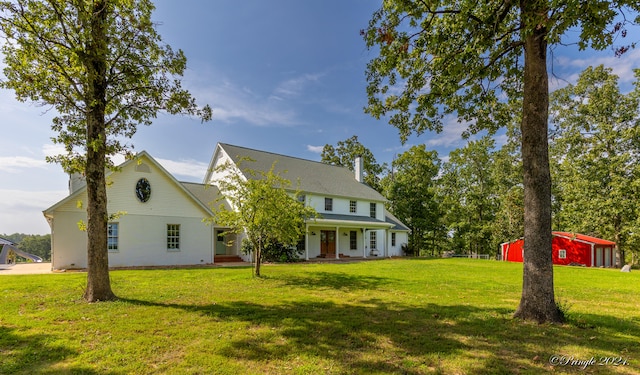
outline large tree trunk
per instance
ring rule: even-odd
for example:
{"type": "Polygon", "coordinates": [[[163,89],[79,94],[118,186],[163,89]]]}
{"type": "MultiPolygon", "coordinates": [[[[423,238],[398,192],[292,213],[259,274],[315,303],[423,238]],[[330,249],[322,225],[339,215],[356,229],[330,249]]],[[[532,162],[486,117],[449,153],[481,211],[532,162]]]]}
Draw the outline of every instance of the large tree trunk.
{"type": "Polygon", "coordinates": [[[91,30],[91,42],[87,44],[86,59],[86,66],[88,71],[87,94],[86,100],[88,105],[87,122],[86,176],[88,197],[87,208],[88,226],[87,224],[88,241],[87,245],[88,261],[87,286],[84,295],[84,299],[90,302],[112,300],[116,298],[110,287],[107,242],[107,226],[108,220],[105,172],[106,139],[105,124],[106,90],[106,61],[107,49],[106,25],[107,13],[105,1],[96,1],[93,6],[90,24],[91,30]]]}
{"type": "MultiPolygon", "coordinates": [[[[548,109],[549,101],[546,51],[547,43],[545,39],[547,30],[541,23],[525,40],[524,85],[523,114],[521,126],[522,140],[522,152],[524,175],[524,241],[523,284],[521,300],[514,317],[540,322],[562,322],[564,318],[554,299],[554,288],[552,254],[551,215],[551,182],[548,149],[548,109]]],[[[524,22],[530,22],[547,13],[545,2],[533,0],[521,0],[521,16],[524,22]]]]}

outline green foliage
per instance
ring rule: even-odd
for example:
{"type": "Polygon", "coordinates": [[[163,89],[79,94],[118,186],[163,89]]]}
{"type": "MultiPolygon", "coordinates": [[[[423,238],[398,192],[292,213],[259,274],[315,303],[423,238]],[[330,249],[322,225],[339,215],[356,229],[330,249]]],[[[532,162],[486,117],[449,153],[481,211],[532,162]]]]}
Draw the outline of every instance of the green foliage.
{"type": "Polygon", "coordinates": [[[453,238],[454,243],[462,248],[452,248],[455,252],[464,253],[493,254],[497,247],[492,243],[493,223],[497,212],[498,200],[496,193],[496,182],[491,167],[494,163],[494,141],[487,136],[479,140],[469,142],[466,147],[452,151],[449,156],[449,160],[444,164],[443,169],[441,189],[440,193],[443,197],[443,203],[446,208],[445,219],[453,238]]]}
{"type": "MultiPolygon", "coordinates": [[[[402,142],[414,132],[420,134],[427,130],[441,131],[447,115],[453,115],[470,126],[468,134],[484,129],[492,131],[507,124],[513,116],[511,108],[523,96],[523,56],[525,38],[538,30],[546,30],[545,37],[549,44],[561,44],[568,29],[580,25],[579,45],[581,49],[588,47],[603,49],[626,36],[626,26],[633,21],[626,19],[616,24],[616,15],[629,10],[640,11],[640,5],[634,0],[614,1],[536,1],[514,2],[437,0],[428,2],[397,0],[386,0],[372,18],[367,28],[361,32],[369,48],[376,47],[380,52],[366,67],[368,105],[365,110],[378,119],[390,114],[389,123],[399,130],[402,142]],[[534,4],[543,11],[535,13],[530,11],[534,4]]],[[[631,45],[617,45],[617,53],[624,53],[631,45]]]]}
{"type": "MultiPolygon", "coordinates": [[[[640,230],[637,220],[640,214],[635,200],[640,194],[640,116],[640,89],[625,95],[619,92],[617,76],[613,75],[611,69],[599,66],[586,69],[580,76],[576,84],[558,90],[552,94],[552,118],[555,125],[552,141],[557,190],[557,199],[561,207],[557,218],[563,230],[579,232],[614,240],[622,251],[635,242],[640,230]]],[[[636,254],[640,253],[640,248],[631,248],[636,254]]],[[[636,77],[640,76],[640,70],[636,70],[636,77]]]]}
{"type": "Polygon", "coordinates": [[[401,221],[408,226],[411,231],[409,239],[409,246],[407,250],[411,255],[419,255],[423,251],[432,255],[439,254],[442,250],[442,240],[446,238],[446,230],[441,220],[442,214],[440,202],[436,194],[436,187],[438,183],[438,176],[440,169],[440,161],[436,151],[427,151],[425,145],[418,145],[401,154],[392,162],[392,173],[386,176],[381,184],[385,187],[385,194],[389,201],[389,210],[401,221]]]}
{"type": "Polygon", "coordinates": [[[175,77],[181,76],[186,68],[186,58],[181,50],[175,51],[164,43],[155,29],[151,16],[154,6],[150,0],[111,1],[105,2],[104,46],[99,48],[91,33],[95,15],[89,3],[71,1],[37,0],[0,1],[0,25],[5,41],[2,46],[5,65],[4,72],[6,79],[0,82],[0,87],[14,90],[18,100],[29,101],[54,109],[57,113],[51,128],[58,134],[52,140],[65,146],[66,154],[48,158],[61,164],[67,172],[84,172],[85,150],[93,141],[86,138],[86,117],[93,103],[92,95],[96,94],[89,59],[93,54],[105,54],[104,76],[97,78],[104,89],[104,102],[106,154],[127,153],[131,146],[121,140],[132,137],[138,124],[150,125],[159,111],[175,114],[184,113],[210,119],[211,111],[209,107],[199,108],[194,99],[175,77]]]}
{"type": "Polygon", "coordinates": [[[173,51],[156,32],[151,17],[154,6],[150,0],[97,0],[88,2],[68,0],[16,0],[0,2],[0,31],[5,40],[1,48],[4,55],[4,74],[6,79],[0,82],[0,88],[13,89],[19,101],[30,101],[55,110],[52,128],[58,135],[51,140],[64,146],[66,153],[47,158],[48,162],[59,162],[65,171],[83,173],[87,182],[87,255],[88,263],[87,286],[83,297],[90,302],[116,299],[110,287],[107,249],[107,200],[105,170],[113,165],[109,156],[116,154],[130,154],[132,146],[123,141],[134,136],[138,124],[149,125],[159,112],[194,115],[206,120],[211,119],[211,109],[207,106],[200,108],[188,91],[184,90],[179,79],[186,68],[186,58],[181,50],[173,51]]]}
{"type": "Polygon", "coordinates": [[[244,163],[250,160],[243,160],[237,167],[230,164],[219,165],[216,171],[223,176],[215,182],[221,193],[220,202],[211,221],[219,225],[229,227],[232,232],[238,233],[245,232],[254,249],[255,267],[255,274],[260,277],[260,263],[265,260],[265,251],[268,247],[280,245],[287,247],[296,245],[301,237],[305,235],[305,221],[317,217],[315,210],[296,199],[300,192],[291,188],[291,182],[274,171],[275,162],[269,171],[258,171],[245,167],[244,163]]]}
{"type": "MultiPolygon", "coordinates": [[[[510,1],[442,0],[426,1],[386,0],[379,11],[375,12],[366,30],[362,34],[369,48],[377,47],[379,54],[369,62],[366,70],[368,104],[365,110],[376,118],[389,116],[389,123],[398,129],[403,144],[412,133],[420,134],[428,130],[440,131],[450,116],[469,126],[465,136],[485,129],[490,134],[510,123],[513,107],[522,99],[521,114],[523,177],[525,210],[524,214],[525,260],[522,300],[516,315],[528,320],[562,322],[554,302],[553,271],[551,257],[551,184],[548,151],[548,89],[547,52],[548,46],[562,43],[564,35],[570,28],[579,28],[578,46],[582,49],[588,46],[599,49],[609,46],[617,36],[625,37],[628,20],[614,24],[616,16],[628,10],[640,12],[640,4],[635,0],[609,1],[566,1],[536,0],[510,1]]],[[[616,52],[623,53],[629,46],[622,46],[616,52]]]]}
{"type": "Polygon", "coordinates": [[[326,144],[323,148],[321,155],[321,162],[332,165],[341,166],[346,167],[353,171],[355,167],[355,160],[357,156],[362,157],[363,165],[364,182],[379,192],[381,191],[380,180],[380,176],[385,169],[385,165],[378,165],[372,152],[358,141],[358,137],[355,135],[350,138],[338,142],[336,147],[326,144]]]}
{"type": "Polygon", "coordinates": [[[1,234],[0,237],[1,237],[15,243],[19,249],[27,253],[39,256],[46,262],[51,260],[51,234],[41,235],[33,235],[20,233],[8,234],[1,234]]]}
{"type": "MultiPolygon", "coordinates": [[[[300,256],[303,252],[303,251],[294,246],[288,246],[278,243],[269,243],[262,249],[262,259],[266,262],[289,263],[295,262],[300,260],[300,256]]],[[[250,254],[256,251],[256,247],[246,238],[242,240],[241,251],[245,254],[250,254]]]]}

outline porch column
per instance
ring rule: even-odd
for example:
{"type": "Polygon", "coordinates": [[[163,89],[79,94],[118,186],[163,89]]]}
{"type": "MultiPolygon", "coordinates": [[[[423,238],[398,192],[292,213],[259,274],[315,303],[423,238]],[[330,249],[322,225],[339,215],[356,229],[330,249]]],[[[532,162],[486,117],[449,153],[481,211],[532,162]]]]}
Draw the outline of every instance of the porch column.
{"type": "Polygon", "coordinates": [[[309,226],[306,222],[305,225],[305,260],[309,261],[309,226]]]}
{"type": "MultiPolygon", "coordinates": [[[[211,226],[212,230],[211,237],[212,243],[211,264],[214,264],[215,262],[215,255],[217,242],[216,231],[215,227],[213,225],[211,226]]],[[[52,246],[51,246],[52,248],[54,247],[52,246]]]]}
{"type": "Polygon", "coordinates": [[[363,258],[367,258],[367,253],[366,240],[366,235],[367,231],[365,227],[363,230],[363,258]]]}
{"type": "Polygon", "coordinates": [[[390,241],[391,241],[389,230],[385,229],[384,231],[384,235],[385,239],[384,248],[382,256],[383,258],[388,256],[388,252],[387,249],[390,245],[390,241]]]}
{"type": "Polygon", "coordinates": [[[338,259],[339,259],[339,250],[340,248],[339,243],[340,233],[340,229],[337,225],[336,230],[336,240],[335,247],[336,245],[335,258],[338,259]]]}

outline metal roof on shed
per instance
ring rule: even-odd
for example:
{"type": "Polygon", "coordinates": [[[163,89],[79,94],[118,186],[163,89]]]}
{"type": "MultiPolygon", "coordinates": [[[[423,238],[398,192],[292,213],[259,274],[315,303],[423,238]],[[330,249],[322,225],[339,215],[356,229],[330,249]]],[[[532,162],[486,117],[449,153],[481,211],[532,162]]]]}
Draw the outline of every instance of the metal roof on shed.
{"type": "Polygon", "coordinates": [[[551,234],[558,236],[566,237],[572,240],[576,239],[579,240],[599,245],[615,245],[615,242],[610,241],[582,234],[577,233],[563,232],[555,231],[551,234]]]}

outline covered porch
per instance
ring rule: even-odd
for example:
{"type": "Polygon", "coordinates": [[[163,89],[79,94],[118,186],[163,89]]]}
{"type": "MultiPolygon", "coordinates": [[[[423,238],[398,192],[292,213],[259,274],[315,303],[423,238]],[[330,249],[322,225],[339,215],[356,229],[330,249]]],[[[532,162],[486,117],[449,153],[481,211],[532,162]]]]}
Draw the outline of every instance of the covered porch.
{"type": "Polygon", "coordinates": [[[252,257],[242,254],[241,248],[243,235],[230,232],[230,228],[214,227],[213,256],[213,263],[222,263],[245,262],[250,261],[252,257]]]}
{"type": "Polygon", "coordinates": [[[331,259],[385,257],[387,252],[386,245],[387,232],[393,225],[370,217],[349,215],[334,215],[324,214],[323,217],[306,223],[304,245],[304,260],[319,259],[331,259]]]}

